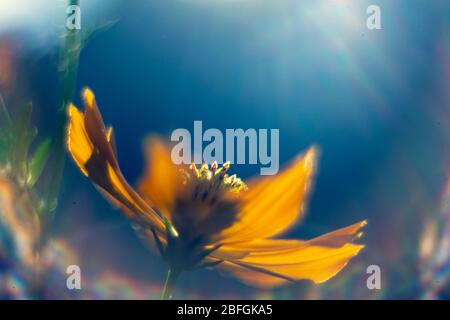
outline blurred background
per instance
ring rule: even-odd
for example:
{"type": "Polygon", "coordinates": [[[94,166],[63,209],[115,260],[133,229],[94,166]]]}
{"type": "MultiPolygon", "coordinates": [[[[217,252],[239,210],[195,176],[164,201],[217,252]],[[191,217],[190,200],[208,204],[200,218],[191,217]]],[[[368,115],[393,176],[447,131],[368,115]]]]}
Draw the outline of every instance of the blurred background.
{"type": "MultiPolygon", "coordinates": [[[[247,287],[233,278],[205,270],[183,274],[176,292],[176,298],[373,299],[391,299],[450,298],[450,3],[445,0],[424,1],[350,0],[147,0],[131,1],[81,0],[82,29],[101,22],[116,21],[110,28],[94,35],[82,49],[78,70],[75,104],[80,105],[79,92],[86,85],[94,90],[105,121],[114,126],[121,168],[128,181],[135,183],[143,169],[142,141],[149,132],[167,136],[176,128],[193,129],[193,120],[203,120],[203,128],[280,128],[280,165],[313,144],[319,145],[321,152],[314,188],[308,204],[306,218],[286,236],[307,239],[367,218],[369,223],[360,242],[367,246],[336,278],[318,286],[305,282],[263,291],[247,287]],[[366,8],[373,3],[381,7],[382,30],[368,30],[366,8]],[[368,290],[366,268],[374,264],[381,266],[382,290],[368,290]]],[[[67,160],[51,233],[53,270],[46,281],[42,298],[142,299],[159,298],[166,269],[160,257],[148,251],[135,234],[125,217],[107,203],[83,175],[67,160]],[[67,291],[65,269],[68,264],[78,264],[82,271],[82,290],[67,291]]],[[[59,93],[58,52],[64,31],[66,2],[55,0],[0,0],[0,92],[9,110],[31,99],[34,107],[33,120],[42,136],[54,135],[59,93]]],[[[0,281],[6,298],[26,298],[24,277],[0,264],[0,281]]],[[[259,165],[234,165],[231,169],[245,179],[259,172],[259,165]]]]}

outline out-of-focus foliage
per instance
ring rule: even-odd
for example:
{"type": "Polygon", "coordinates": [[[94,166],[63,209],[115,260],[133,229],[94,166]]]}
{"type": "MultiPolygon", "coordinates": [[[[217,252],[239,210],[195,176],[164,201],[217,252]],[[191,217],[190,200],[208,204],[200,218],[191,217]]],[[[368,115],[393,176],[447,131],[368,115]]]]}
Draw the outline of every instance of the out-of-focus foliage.
{"type": "Polygon", "coordinates": [[[31,276],[31,288],[37,287],[38,283],[32,279],[37,279],[41,272],[40,254],[47,241],[47,236],[51,218],[51,209],[44,200],[46,191],[41,191],[37,188],[47,163],[50,153],[50,140],[37,141],[37,129],[31,124],[32,112],[31,102],[17,109],[16,115],[11,116],[2,100],[0,110],[0,224],[1,235],[0,242],[0,256],[6,269],[7,264],[11,269],[26,269],[31,276]]]}
{"type": "Polygon", "coordinates": [[[18,190],[29,194],[30,200],[35,206],[36,213],[41,213],[49,209],[40,199],[35,186],[41,176],[49,158],[51,141],[49,138],[42,141],[37,141],[37,129],[31,124],[32,110],[31,102],[20,108],[12,118],[2,100],[1,102],[0,111],[0,177],[10,180],[18,190]]]}
{"type": "MultiPolygon", "coordinates": [[[[57,203],[64,165],[65,154],[64,143],[64,130],[66,123],[65,107],[72,99],[75,91],[78,66],[81,51],[91,36],[110,27],[114,20],[82,29],[65,30],[60,49],[59,65],[60,82],[53,90],[59,90],[59,101],[54,110],[58,114],[54,137],[43,139],[37,137],[38,131],[32,124],[32,103],[12,108],[16,112],[10,113],[0,95],[0,298],[45,298],[44,283],[59,259],[50,257],[53,247],[50,238],[50,229],[57,203]],[[12,287],[24,289],[10,291],[12,287]]],[[[0,78],[0,89],[8,88],[15,71],[10,61],[12,56],[0,46],[0,66],[7,67],[0,78]]],[[[68,0],[66,5],[80,5],[80,0],[68,0]]]]}

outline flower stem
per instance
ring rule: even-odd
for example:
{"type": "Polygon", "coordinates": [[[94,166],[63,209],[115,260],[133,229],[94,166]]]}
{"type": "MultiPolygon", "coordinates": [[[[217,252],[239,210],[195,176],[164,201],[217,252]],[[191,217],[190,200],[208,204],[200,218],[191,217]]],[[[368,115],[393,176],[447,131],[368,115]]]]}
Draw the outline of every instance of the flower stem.
{"type": "MultiPolygon", "coordinates": [[[[73,100],[74,93],[76,88],[77,73],[80,55],[83,44],[83,40],[80,30],[74,29],[72,30],[67,30],[65,35],[60,59],[60,63],[63,67],[60,71],[61,90],[60,105],[57,111],[57,122],[55,136],[53,143],[54,154],[52,174],[50,178],[46,202],[48,212],[53,212],[56,207],[65,161],[65,147],[64,143],[66,124],[66,108],[69,102],[73,100]]],[[[68,0],[67,5],[80,5],[80,0],[68,0]]]]}
{"type": "Polygon", "coordinates": [[[163,291],[161,298],[161,300],[170,300],[172,297],[172,292],[176,281],[180,273],[176,270],[172,269],[169,268],[167,272],[165,283],[163,291]]]}

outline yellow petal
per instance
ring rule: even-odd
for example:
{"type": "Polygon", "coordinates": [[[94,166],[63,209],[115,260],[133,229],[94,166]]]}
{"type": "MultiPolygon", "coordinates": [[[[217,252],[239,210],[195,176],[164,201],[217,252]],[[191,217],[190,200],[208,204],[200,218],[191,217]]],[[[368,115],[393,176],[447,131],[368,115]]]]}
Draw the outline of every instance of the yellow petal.
{"type": "Polygon", "coordinates": [[[67,148],[69,152],[72,156],[75,162],[84,175],[88,175],[87,171],[85,167],[86,162],[90,159],[93,151],[93,146],[87,134],[84,123],[84,114],[77,109],[73,104],[70,104],[68,108],[68,113],[69,121],[67,129],[67,148]]]}
{"type": "Polygon", "coordinates": [[[218,254],[230,254],[228,253],[247,255],[251,253],[254,254],[258,252],[268,253],[269,252],[278,252],[281,250],[290,250],[298,248],[305,243],[305,241],[299,240],[272,239],[271,239],[257,239],[252,241],[238,242],[230,244],[226,244],[222,245],[220,249],[215,253],[218,254]]]}
{"type": "Polygon", "coordinates": [[[278,174],[274,176],[255,178],[248,183],[248,191],[243,194],[241,198],[241,202],[239,220],[230,228],[224,231],[221,236],[224,242],[229,242],[271,237],[284,232],[291,227],[301,218],[304,204],[310,188],[311,181],[315,168],[317,153],[316,148],[310,148],[305,154],[297,158],[293,163],[278,174]]]}
{"type": "Polygon", "coordinates": [[[136,214],[115,197],[113,196],[107,191],[101,187],[97,185],[94,185],[97,189],[102,195],[112,206],[116,207],[126,214],[125,215],[129,218],[132,219],[136,216],[136,214]]]}
{"type": "Polygon", "coordinates": [[[261,252],[265,254],[272,252],[276,253],[280,251],[296,250],[304,245],[309,245],[329,247],[333,247],[338,248],[362,236],[361,228],[367,225],[367,221],[364,220],[346,227],[333,231],[307,241],[301,240],[279,239],[257,239],[249,241],[238,242],[222,245],[218,252],[231,252],[250,253],[255,254],[261,252]]]}
{"type": "Polygon", "coordinates": [[[247,258],[229,261],[229,264],[225,264],[226,267],[218,265],[219,269],[230,272],[245,283],[258,287],[265,287],[284,283],[287,281],[310,280],[316,283],[321,283],[326,281],[334,276],[347,265],[348,261],[357,254],[365,246],[352,244],[348,244],[341,248],[321,248],[321,253],[319,257],[306,260],[301,260],[298,262],[284,263],[279,263],[280,257],[275,255],[256,258],[251,259],[252,261],[246,261],[247,258]],[[279,279],[267,279],[268,277],[277,278],[279,279]]]}
{"type": "Polygon", "coordinates": [[[92,182],[101,188],[103,194],[107,194],[109,199],[127,208],[127,214],[134,212],[133,218],[146,225],[155,229],[159,232],[164,232],[164,224],[161,218],[154,211],[127,183],[119,169],[116,157],[111,145],[112,131],[106,131],[100,114],[97,108],[94,97],[91,91],[87,89],[83,91],[86,107],[86,111],[83,115],[72,103],[68,108],[69,124],[67,128],[67,149],[81,171],[90,178],[92,182]]]}
{"type": "Polygon", "coordinates": [[[229,261],[224,261],[218,265],[214,268],[224,272],[225,275],[231,275],[238,279],[247,285],[263,289],[266,289],[281,285],[288,283],[293,280],[288,280],[281,276],[269,274],[264,271],[254,271],[229,261]]]}
{"type": "Polygon", "coordinates": [[[259,287],[267,287],[282,284],[288,281],[293,281],[305,279],[320,283],[329,279],[338,273],[348,263],[349,259],[356,255],[364,246],[343,241],[351,241],[361,235],[359,229],[367,223],[363,221],[351,226],[337,230],[308,241],[267,239],[263,240],[257,240],[246,243],[224,246],[214,253],[213,257],[220,258],[224,251],[229,255],[233,253],[237,255],[246,252],[244,257],[236,259],[228,259],[227,263],[216,266],[219,269],[230,272],[238,278],[248,284],[259,287]]]}
{"type": "Polygon", "coordinates": [[[252,256],[248,256],[244,258],[235,260],[228,260],[228,268],[218,268],[232,273],[241,280],[249,284],[256,286],[260,286],[263,284],[256,282],[254,284],[252,279],[266,278],[269,276],[281,279],[282,281],[278,281],[272,279],[274,284],[283,283],[287,280],[295,281],[300,280],[311,280],[316,283],[320,283],[326,281],[334,276],[347,265],[348,261],[357,254],[365,246],[353,244],[347,244],[340,248],[315,247],[303,246],[294,252],[252,256]]]}
{"type": "Polygon", "coordinates": [[[107,132],[104,125],[102,117],[98,109],[93,92],[89,88],[85,88],[82,93],[84,99],[85,105],[85,115],[84,119],[86,131],[89,137],[99,154],[114,167],[119,167],[113,150],[108,140],[107,136],[107,132]]]}
{"type": "Polygon", "coordinates": [[[182,178],[179,169],[173,163],[171,159],[170,150],[159,138],[153,137],[148,139],[145,145],[146,163],[146,167],[143,175],[138,184],[138,190],[147,202],[156,207],[163,214],[167,217],[170,217],[170,212],[174,209],[175,198],[182,185],[182,178]]]}
{"type": "Polygon", "coordinates": [[[117,150],[115,138],[114,133],[112,126],[110,126],[107,130],[106,136],[107,134],[107,140],[110,144],[116,158],[117,156],[117,150]]]}
{"type": "Polygon", "coordinates": [[[359,230],[367,225],[367,221],[364,220],[349,226],[334,231],[315,238],[309,241],[313,243],[314,245],[332,247],[342,247],[345,243],[350,242],[361,237],[363,233],[359,230]]]}

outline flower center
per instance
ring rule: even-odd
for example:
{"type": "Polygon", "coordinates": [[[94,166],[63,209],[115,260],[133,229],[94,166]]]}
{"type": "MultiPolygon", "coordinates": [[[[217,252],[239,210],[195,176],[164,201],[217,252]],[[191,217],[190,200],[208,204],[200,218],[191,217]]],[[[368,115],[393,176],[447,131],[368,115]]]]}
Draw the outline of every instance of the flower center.
{"type": "Polygon", "coordinates": [[[193,200],[198,200],[214,205],[218,198],[225,192],[238,193],[247,189],[246,184],[234,174],[229,176],[227,172],[230,166],[230,162],[225,163],[220,168],[215,160],[210,167],[205,163],[198,169],[194,163],[190,164],[189,171],[184,171],[185,180],[185,184],[191,184],[191,190],[193,190],[193,200]]]}
{"type": "Polygon", "coordinates": [[[230,226],[236,221],[238,212],[237,208],[239,193],[247,189],[246,184],[235,175],[228,176],[227,172],[230,166],[228,162],[221,167],[218,166],[217,162],[213,162],[210,166],[203,164],[199,169],[194,163],[187,170],[182,170],[184,178],[185,187],[183,192],[178,196],[175,207],[172,213],[172,218],[175,228],[179,231],[181,236],[190,239],[195,239],[200,236],[206,241],[223,230],[230,226]]]}

